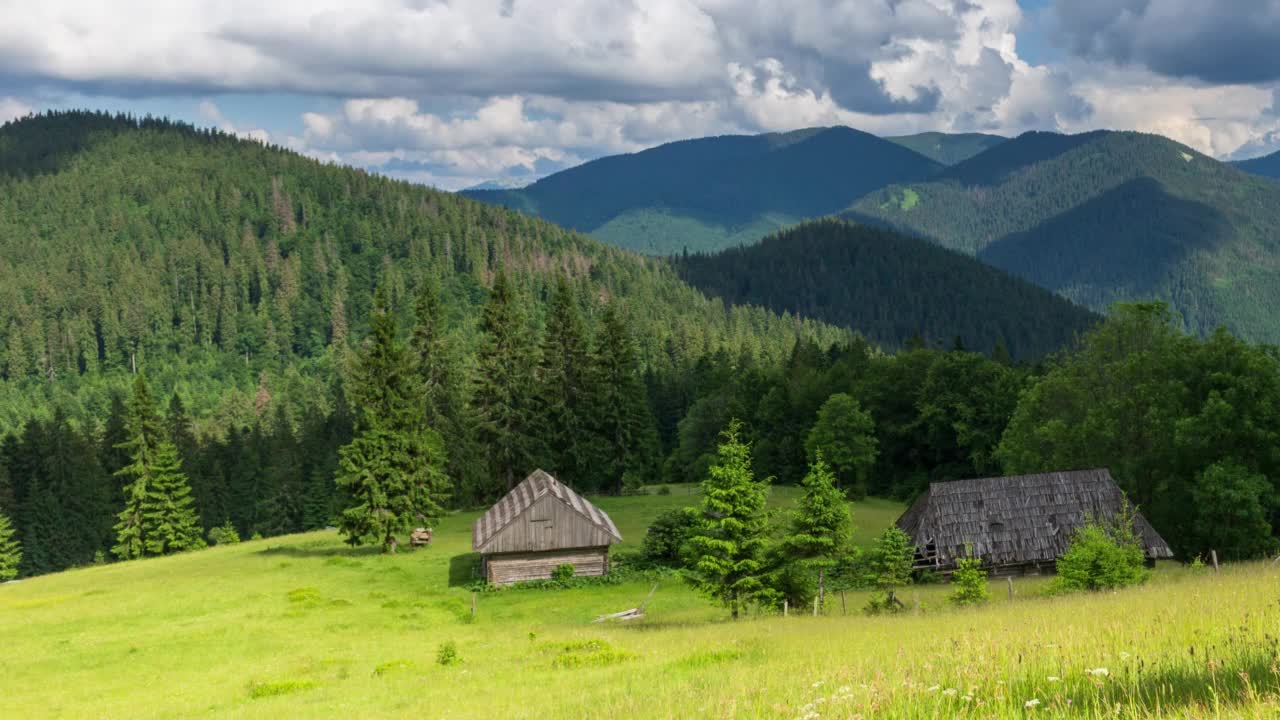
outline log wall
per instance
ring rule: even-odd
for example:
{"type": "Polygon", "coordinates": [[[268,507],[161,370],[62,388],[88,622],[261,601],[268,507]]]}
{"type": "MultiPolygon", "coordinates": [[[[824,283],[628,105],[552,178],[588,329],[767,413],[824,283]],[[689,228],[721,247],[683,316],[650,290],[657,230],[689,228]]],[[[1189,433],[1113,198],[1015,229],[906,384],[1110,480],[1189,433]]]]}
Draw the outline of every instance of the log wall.
{"type": "Polygon", "coordinates": [[[525,581],[550,579],[553,570],[564,563],[574,565],[576,576],[600,576],[608,572],[608,547],[602,547],[572,549],[525,553],[508,553],[489,555],[485,557],[485,576],[488,582],[499,585],[525,581]]]}

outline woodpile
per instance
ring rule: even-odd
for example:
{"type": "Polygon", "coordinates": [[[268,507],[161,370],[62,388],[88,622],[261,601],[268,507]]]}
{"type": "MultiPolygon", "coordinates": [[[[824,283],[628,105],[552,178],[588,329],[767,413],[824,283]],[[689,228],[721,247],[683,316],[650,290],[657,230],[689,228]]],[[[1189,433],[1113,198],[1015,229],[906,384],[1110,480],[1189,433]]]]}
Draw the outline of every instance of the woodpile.
{"type": "Polygon", "coordinates": [[[416,548],[430,544],[432,537],[432,528],[415,528],[412,532],[410,538],[411,546],[416,548]]]}

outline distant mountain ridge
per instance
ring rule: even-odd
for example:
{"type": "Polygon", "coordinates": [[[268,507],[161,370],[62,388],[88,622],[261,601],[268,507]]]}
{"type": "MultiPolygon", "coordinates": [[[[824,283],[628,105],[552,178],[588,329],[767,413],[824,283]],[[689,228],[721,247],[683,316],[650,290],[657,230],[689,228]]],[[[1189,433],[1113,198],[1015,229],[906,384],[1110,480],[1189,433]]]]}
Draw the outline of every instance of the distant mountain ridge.
{"type": "Polygon", "coordinates": [[[908,148],[941,164],[950,166],[970,158],[1008,140],[1006,137],[980,133],[960,133],[956,134],[936,132],[925,132],[912,135],[900,136],[889,136],[885,139],[908,148]]]}
{"type": "Polygon", "coordinates": [[[1280,179],[1280,150],[1278,152],[1265,156],[1248,160],[1233,162],[1235,166],[1247,172],[1275,179],[1280,179]]]}
{"type": "Polygon", "coordinates": [[[750,136],[720,136],[670,143],[636,153],[602,158],[554,174],[517,191],[465,191],[472,198],[513,208],[592,235],[606,242],[644,253],[662,255],[688,251],[710,251],[756,240],[775,230],[802,220],[838,212],[865,194],[891,183],[918,181],[936,174],[944,166],[898,144],[845,126],[750,136]]]}
{"type": "Polygon", "coordinates": [[[778,313],[798,314],[858,330],[869,339],[888,348],[899,348],[915,337],[932,346],[951,346],[957,339],[964,348],[993,354],[1001,345],[1014,359],[1035,361],[1066,346],[1100,319],[1097,315],[1031,283],[969,257],[917,238],[874,227],[827,219],[804,223],[769,236],[759,243],[707,255],[691,255],[672,258],[682,278],[694,286],[733,303],[759,305],[778,313]]]}
{"type": "Polygon", "coordinates": [[[1191,332],[1208,333],[1221,324],[1253,340],[1280,342],[1280,187],[1163,137],[1132,132],[1099,131],[1078,135],[1032,132],[1010,140],[943,171],[927,182],[895,184],[862,198],[846,215],[850,218],[887,225],[974,256],[1100,312],[1117,300],[1157,298],[1171,302],[1191,332]]]}

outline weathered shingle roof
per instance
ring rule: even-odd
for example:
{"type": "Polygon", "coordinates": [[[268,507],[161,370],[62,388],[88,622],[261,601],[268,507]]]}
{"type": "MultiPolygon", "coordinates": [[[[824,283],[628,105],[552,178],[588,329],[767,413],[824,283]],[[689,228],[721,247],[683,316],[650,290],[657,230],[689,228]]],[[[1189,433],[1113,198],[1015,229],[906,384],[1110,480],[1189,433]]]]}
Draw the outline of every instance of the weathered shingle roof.
{"type": "MultiPolygon", "coordinates": [[[[1053,561],[1067,549],[1073,531],[1091,518],[1105,520],[1116,516],[1126,499],[1106,469],[1086,470],[932,483],[927,491],[898,520],[896,525],[912,537],[918,547],[936,552],[938,568],[952,567],[958,557],[978,555],[990,566],[1053,561]]],[[[1167,544],[1140,513],[1135,514],[1135,528],[1149,558],[1169,558],[1174,555],[1167,544]]]]}
{"type": "Polygon", "coordinates": [[[608,514],[585,499],[544,471],[538,468],[480,517],[473,526],[473,549],[479,551],[498,533],[547,494],[553,495],[582,516],[585,520],[620,542],[622,537],[608,514]]]}

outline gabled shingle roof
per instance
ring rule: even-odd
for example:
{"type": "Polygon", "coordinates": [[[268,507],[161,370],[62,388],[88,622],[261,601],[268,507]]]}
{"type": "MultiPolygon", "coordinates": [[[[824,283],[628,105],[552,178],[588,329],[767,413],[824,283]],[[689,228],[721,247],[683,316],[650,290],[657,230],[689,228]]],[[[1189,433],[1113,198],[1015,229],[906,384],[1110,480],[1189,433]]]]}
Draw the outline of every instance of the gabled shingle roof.
{"type": "Polygon", "coordinates": [[[610,517],[603,511],[543,470],[537,469],[480,517],[473,526],[473,550],[480,551],[491,539],[544,496],[551,494],[578,513],[587,521],[619,542],[623,539],[610,517]]]}
{"type": "MultiPolygon", "coordinates": [[[[927,491],[898,520],[896,525],[910,535],[918,547],[936,552],[938,568],[952,567],[958,558],[976,554],[991,566],[1053,561],[1067,549],[1073,531],[1091,518],[1106,520],[1115,516],[1127,500],[1106,469],[1086,470],[932,483],[927,491]]],[[[1170,547],[1140,513],[1135,514],[1135,529],[1149,558],[1172,558],[1170,547]]]]}

